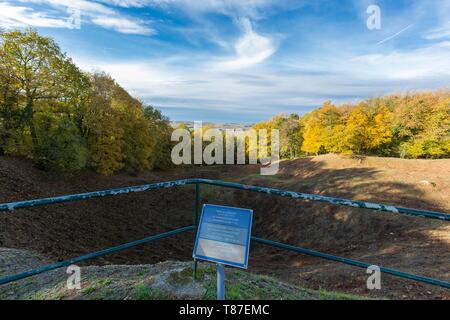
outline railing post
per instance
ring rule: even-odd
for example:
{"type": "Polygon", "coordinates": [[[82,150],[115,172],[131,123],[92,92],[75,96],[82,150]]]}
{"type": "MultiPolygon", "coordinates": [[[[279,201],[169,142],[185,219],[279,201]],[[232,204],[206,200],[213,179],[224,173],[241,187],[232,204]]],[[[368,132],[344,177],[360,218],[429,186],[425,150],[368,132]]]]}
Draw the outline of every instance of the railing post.
{"type": "MultiPolygon", "coordinates": [[[[195,207],[194,218],[195,232],[195,236],[196,238],[198,227],[199,214],[200,200],[200,187],[199,183],[195,183],[195,207]]],[[[193,278],[195,282],[197,279],[197,264],[198,264],[196,260],[194,260],[193,273],[193,278]]]]}

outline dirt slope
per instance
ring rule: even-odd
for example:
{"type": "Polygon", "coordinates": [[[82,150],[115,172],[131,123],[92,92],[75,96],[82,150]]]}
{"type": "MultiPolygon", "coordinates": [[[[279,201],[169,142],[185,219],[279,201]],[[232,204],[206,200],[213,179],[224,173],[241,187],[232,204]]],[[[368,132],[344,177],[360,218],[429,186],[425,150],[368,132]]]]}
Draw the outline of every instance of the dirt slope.
{"type": "MultiPolygon", "coordinates": [[[[355,158],[333,155],[282,161],[279,175],[262,178],[256,166],[193,167],[162,172],[148,172],[135,177],[124,174],[106,177],[87,172],[71,178],[54,177],[33,168],[28,161],[9,157],[0,157],[0,203],[17,200],[21,200],[190,177],[211,178],[361,200],[367,200],[403,206],[450,212],[450,160],[409,160],[382,158],[355,158]]],[[[296,200],[207,186],[201,186],[202,202],[231,205],[253,208],[255,212],[253,233],[258,236],[306,247],[433,277],[450,281],[450,231],[448,223],[398,215],[296,200]]],[[[0,214],[0,247],[31,249],[52,260],[64,259],[193,223],[194,202],[193,185],[136,194],[21,210],[0,214]]],[[[386,276],[382,277],[382,290],[370,293],[365,287],[366,275],[365,270],[265,247],[256,244],[251,247],[251,271],[273,274],[285,280],[316,289],[323,288],[379,297],[449,299],[448,290],[386,276]]],[[[145,264],[168,260],[187,260],[191,258],[193,234],[186,234],[88,262],[92,264],[145,264]]]]}

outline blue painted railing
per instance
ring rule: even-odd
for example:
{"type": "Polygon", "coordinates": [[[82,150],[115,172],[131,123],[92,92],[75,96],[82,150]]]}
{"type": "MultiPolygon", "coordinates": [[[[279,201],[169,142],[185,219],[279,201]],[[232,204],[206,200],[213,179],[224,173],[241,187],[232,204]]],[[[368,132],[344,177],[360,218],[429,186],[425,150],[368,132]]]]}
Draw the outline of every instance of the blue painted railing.
{"type": "MultiPolygon", "coordinates": [[[[450,222],[450,214],[441,212],[414,209],[361,201],[356,201],[345,199],[276,189],[215,180],[195,178],[135,186],[77,194],[0,204],[0,212],[12,211],[16,209],[39,206],[111,196],[130,193],[147,191],[186,185],[195,185],[196,192],[195,199],[194,224],[181,228],[109,248],[84,255],[20,273],[0,278],[0,285],[5,284],[76,263],[106,255],[189,231],[197,231],[200,203],[200,185],[205,184],[250,191],[298,199],[324,202],[332,204],[362,208],[382,212],[388,212],[441,220],[450,222]]],[[[363,268],[367,268],[372,264],[316,251],[253,236],[251,240],[255,242],[320,258],[363,268]]],[[[450,288],[450,283],[446,281],[417,275],[390,268],[380,267],[381,272],[412,280],[446,288],[450,288]]],[[[196,278],[197,262],[194,262],[194,279],[196,278]]]]}

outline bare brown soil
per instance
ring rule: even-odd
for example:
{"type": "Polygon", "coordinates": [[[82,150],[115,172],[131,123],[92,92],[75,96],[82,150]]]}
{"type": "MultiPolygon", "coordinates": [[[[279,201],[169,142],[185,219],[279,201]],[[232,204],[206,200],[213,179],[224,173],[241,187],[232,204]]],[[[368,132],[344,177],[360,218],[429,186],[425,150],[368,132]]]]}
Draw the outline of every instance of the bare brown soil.
{"type": "MultiPolygon", "coordinates": [[[[362,158],[332,155],[282,161],[279,175],[262,177],[257,166],[224,166],[180,168],[162,172],[147,172],[138,176],[123,174],[107,177],[87,172],[68,178],[53,176],[36,169],[26,160],[9,157],[0,157],[0,203],[133,185],[191,177],[203,177],[360,200],[364,200],[438,211],[450,212],[450,160],[409,160],[386,158],[362,158]]],[[[240,206],[255,209],[253,234],[262,237],[427,276],[450,281],[450,224],[445,222],[354,208],[336,206],[209,186],[201,186],[202,202],[240,206]]],[[[191,224],[193,220],[194,200],[193,185],[174,188],[14,211],[0,214],[0,247],[33,250],[52,260],[61,260],[191,224]]],[[[308,288],[333,290],[375,297],[433,299],[450,299],[449,290],[383,275],[381,291],[366,290],[366,270],[254,244],[251,249],[250,271],[270,274],[308,288]]],[[[91,261],[86,264],[145,264],[168,260],[189,260],[192,254],[193,234],[189,233],[91,261]]]]}

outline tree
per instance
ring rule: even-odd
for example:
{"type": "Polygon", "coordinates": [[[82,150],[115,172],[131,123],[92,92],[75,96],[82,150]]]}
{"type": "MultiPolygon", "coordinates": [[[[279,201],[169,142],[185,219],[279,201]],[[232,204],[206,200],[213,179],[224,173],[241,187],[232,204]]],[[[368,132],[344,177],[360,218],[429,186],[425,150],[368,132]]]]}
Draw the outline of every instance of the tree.
{"type": "Polygon", "coordinates": [[[35,149],[35,162],[40,168],[66,173],[72,173],[84,168],[86,166],[87,152],[85,141],[81,136],[77,127],[68,117],[60,117],[52,113],[40,113],[35,120],[37,124],[37,137],[41,142],[35,149]]]}
{"type": "Polygon", "coordinates": [[[105,175],[110,175],[124,167],[124,154],[123,149],[124,143],[123,138],[125,129],[121,127],[120,114],[120,110],[113,108],[113,102],[115,82],[110,76],[104,73],[96,73],[91,76],[92,90],[89,104],[85,111],[82,121],[84,129],[83,130],[88,142],[88,166],[105,175]]]}
{"type": "Polygon", "coordinates": [[[368,149],[370,141],[369,127],[370,121],[368,115],[365,113],[363,104],[359,106],[354,108],[353,108],[346,123],[344,136],[346,148],[351,151],[357,154],[360,154],[368,149]]]}
{"type": "Polygon", "coordinates": [[[22,155],[31,158],[40,167],[49,170],[72,172],[87,167],[91,168],[103,174],[112,174],[122,169],[134,173],[154,167],[163,168],[169,166],[170,138],[171,129],[167,119],[157,110],[151,107],[144,107],[142,102],[134,98],[108,75],[100,72],[89,75],[80,71],[51,38],[39,36],[33,29],[24,31],[14,31],[1,34],[0,57],[0,153],[22,155]]]}
{"type": "Polygon", "coordinates": [[[280,147],[280,157],[290,159],[300,156],[301,152],[301,148],[303,141],[303,128],[302,124],[298,115],[293,113],[288,116],[286,115],[281,115],[275,116],[267,122],[267,129],[269,129],[269,134],[271,129],[279,129],[280,147]]]}
{"type": "Polygon", "coordinates": [[[301,150],[307,153],[319,154],[320,153],[326,152],[333,147],[333,133],[335,133],[334,127],[338,125],[342,122],[342,115],[339,109],[334,106],[330,101],[326,101],[321,108],[315,110],[306,116],[304,120],[304,129],[303,142],[301,150]]]}
{"type": "Polygon", "coordinates": [[[18,31],[6,32],[1,35],[0,58],[0,126],[1,130],[0,141],[0,150],[7,153],[23,155],[33,159],[36,164],[47,169],[51,167],[59,171],[75,171],[85,166],[85,141],[81,138],[79,129],[73,121],[77,111],[81,109],[88,96],[89,80],[61,51],[57,44],[50,38],[39,36],[34,30],[28,30],[24,32],[18,31]]]}
{"type": "Polygon", "coordinates": [[[172,165],[170,152],[172,147],[171,136],[172,130],[173,130],[169,123],[169,119],[162,114],[160,110],[157,109],[150,105],[144,106],[144,114],[149,123],[149,128],[151,133],[154,138],[154,147],[152,151],[151,160],[151,167],[158,169],[166,169],[172,165]]]}
{"type": "Polygon", "coordinates": [[[450,156],[450,91],[439,91],[434,93],[422,93],[404,97],[396,113],[395,126],[396,134],[400,143],[400,155],[404,157],[418,158],[422,157],[431,158],[447,157],[450,156]]]}
{"type": "Polygon", "coordinates": [[[387,107],[381,106],[375,110],[375,112],[372,116],[370,126],[368,129],[369,140],[368,149],[374,151],[378,150],[382,146],[388,144],[392,141],[393,134],[392,130],[393,114],[387,107]]]}
{"type": "Polygon", "coordinates": [[[7,75],[9,83],[14,83],[19,96],[18,101],[18,108],[21,113],[23,123],[28,127],[34,147],[39,144],[34,121],[36,113],[40,111],[36,108],[44,102],[51,103],[55,106],[66,107],[63,111],[71,115],[73,110],[84,100],[79,96],[89,85],[88,80],[64,53],[62,53],[58,45],[51,38],[39,36],[36,31],[29,30],[25,32],[17,31],[8,32],[1,34],[2,42],[0,49],[0,62],[7,75]]]}
{"type": "MultiPolygon", "coordinates": [[[[10,149],[14,149],[14,143],[11,142],[21,133],[23,126],[21,119],[21,110],[19,109],[20,89],[19,81],[11,75],[11,71],[5,64],[0,64],[0,155],[5,153],[10,149]]],[[[0,54],[4,53],[0,50],[0,54]]]]}
{"type": "Polygon", "coordinates": [[[131,96],[106,73],[96,73],[91,76],[92,88],[91,101],[84,113],[83,123],[84,131],[88,140],[89,158],[89,166],[104,174],[111,174],[123,168],[131,173],[137,173],[143,170],[154,168],[167,168],[170,164],[170,151],[171,143],[170,139],[171,129],[167,118],[162,115],[160,111],[150,106],[143,107],[143,103],[131,96]]]}

